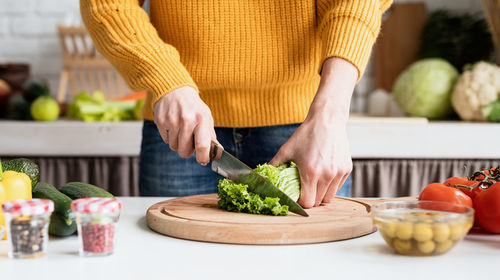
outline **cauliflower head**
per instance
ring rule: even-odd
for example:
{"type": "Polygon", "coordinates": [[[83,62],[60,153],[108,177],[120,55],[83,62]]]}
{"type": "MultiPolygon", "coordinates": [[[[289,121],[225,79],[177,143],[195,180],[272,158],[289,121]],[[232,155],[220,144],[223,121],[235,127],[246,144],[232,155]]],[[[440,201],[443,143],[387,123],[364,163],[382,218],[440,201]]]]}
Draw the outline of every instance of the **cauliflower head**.
{"type": "Polygon", "coordinates": [[[463,72],[463,73],[459,78],[455,86],[451,99],[454,110],[457,112],[461,119],[468,121],[483,121],[487,119],[481,112],[484,107],[490,103],[500,98],[500,67],[490,63],[484,62],[478,62],[472,66],[472,68],[463,72]]]}

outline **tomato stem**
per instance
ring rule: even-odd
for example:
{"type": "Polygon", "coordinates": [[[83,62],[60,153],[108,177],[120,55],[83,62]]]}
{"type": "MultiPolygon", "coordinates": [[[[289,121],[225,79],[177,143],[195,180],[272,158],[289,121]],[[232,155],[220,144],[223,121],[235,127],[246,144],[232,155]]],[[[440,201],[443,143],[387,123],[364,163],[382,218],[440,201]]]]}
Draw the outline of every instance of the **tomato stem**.
{"type": "Polygon", "coordinates": [[[476,172],[471,176],[467,178],[470,181],[476,181],[480,183],[475,186],[467,186],[467,188],[472,189],[473,189],[478,186],[488,187],[492,185],[494,183],[500,181],[500,165],[499,167],[488,169],[487,172],[482,171],[478,171],[476,172]]]}

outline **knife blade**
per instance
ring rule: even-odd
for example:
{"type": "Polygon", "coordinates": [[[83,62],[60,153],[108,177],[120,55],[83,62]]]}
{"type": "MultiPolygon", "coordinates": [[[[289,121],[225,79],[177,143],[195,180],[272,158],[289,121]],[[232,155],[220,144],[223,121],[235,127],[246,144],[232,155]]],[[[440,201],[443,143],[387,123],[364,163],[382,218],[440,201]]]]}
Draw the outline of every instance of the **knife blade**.
{"type": "Polygon", "coordinates": [[[237,183],[248,185],[248,190],[263,197],[278,197],[280,200],[280,204],[288,206],[291,212],[307,217],[309,216],[305,210],[297,203],[279,189],[267,179],[256,172],[231,154],[224,150],[220,153],[220,151],[213,151],[214,145],[211,146],[211,154],[212,162],[211,167],[213,171],[237,183]],[[221,155],[216,159],[212,155],[221,155]]]}

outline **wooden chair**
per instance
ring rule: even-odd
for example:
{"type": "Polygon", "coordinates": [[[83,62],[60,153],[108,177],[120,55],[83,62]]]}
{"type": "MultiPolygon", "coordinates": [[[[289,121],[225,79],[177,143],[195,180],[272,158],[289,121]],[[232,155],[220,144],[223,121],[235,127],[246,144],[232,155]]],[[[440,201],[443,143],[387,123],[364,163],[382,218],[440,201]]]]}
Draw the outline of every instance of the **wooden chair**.
{"type": "Polygon", "coordinates": [[[500,66],[500,0],[482,0],[483,8],[485,15],[489,25],[492,36],[497,52],[497,62],[500,66]]]}
{"type": "Polygon", "coordinates": [[[72,99],[78,93],[84,91],[91,93],[96,90],[102,90],[107,97],[111,99],[116,99],[131,92],[125,82],[109,62],[97,52],[87,31],[84,26],[63,26],[59,25],[57,27],[64,60],[63,70],[61,72],[58,92],[56,97],[59,103],[66,103],[72,99]]]}

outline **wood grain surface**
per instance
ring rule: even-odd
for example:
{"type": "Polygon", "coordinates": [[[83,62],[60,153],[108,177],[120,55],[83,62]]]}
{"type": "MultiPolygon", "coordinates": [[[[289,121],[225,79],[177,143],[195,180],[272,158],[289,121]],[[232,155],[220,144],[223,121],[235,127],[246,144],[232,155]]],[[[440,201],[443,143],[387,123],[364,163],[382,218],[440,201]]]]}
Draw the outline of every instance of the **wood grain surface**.
{"type": "Polygon", "coordinates": [[[156,203],[147,210],[147,224],[154,231],[169,236],[192,240],[222,243],[243,244],[295,244],[316,243],[348,239],[370,234],[375,231],[369,212],[372,204],[383,200],[360,200],[344,198],[337,198],[331,203],[306,210],[311,217],[304,217],[291,213],[287,216],[279,217],[228,212],[217,208],[217,194],[208,194],[177,198],[156,203]]]}
{"type": "Polygon", "coordinates": [[[375,70],[376,88],[382,88],[390,92],[397,77],[403,70],[418,59],[418,52],[421,46],[421,33],[426,21],[426,5],[422,2],[414,3],[396,3],[392,5],[388,14],[387,19],[383,22],[380,35],[375,46],[375,70]]]}

